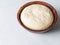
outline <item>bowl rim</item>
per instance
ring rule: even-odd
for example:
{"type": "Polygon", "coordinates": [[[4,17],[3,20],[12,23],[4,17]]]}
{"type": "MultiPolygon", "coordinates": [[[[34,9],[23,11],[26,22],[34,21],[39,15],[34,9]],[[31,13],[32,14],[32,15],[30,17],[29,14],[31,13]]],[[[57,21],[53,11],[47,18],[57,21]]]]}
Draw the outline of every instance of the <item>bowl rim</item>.
{"type": "Polygon", "coordinates": [[[57,21],[58,16],[57,13],[56,9],[51,5],[48,3],[41,1],[32,1],[30,2],[29,2],[25,4],[20,7],[17,13],[17,19],[21,26],[25,29],[30,31],[37,32],[47,31],[53,27],[57,21]],[[33,4],[38,4],[43,5],[47,7],[52,11],[53,15],[54,18],[52,23],[48,28],[41,30],[34,30],[27,27],[22,23],[21,18],[21,13],[25,7],[30,6],[28,5],[32,5],[33,4]]]}

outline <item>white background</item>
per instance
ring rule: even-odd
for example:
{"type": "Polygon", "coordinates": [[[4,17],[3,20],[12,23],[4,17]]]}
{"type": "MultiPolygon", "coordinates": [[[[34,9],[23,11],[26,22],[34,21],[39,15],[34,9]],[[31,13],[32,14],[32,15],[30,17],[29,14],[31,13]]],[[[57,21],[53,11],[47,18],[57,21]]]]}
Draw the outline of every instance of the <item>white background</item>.
{"type": "Polygon", "coordinates": [[[56,9],[58,13],[58,18],[59,16],[58,21],[55,27],[50,31],[46,33],[33,33],[25,30],[21,28],[17,20],[17,12],[21,5],[26,4],[24,3],[28,2],[33,0],[0,0],[0,45],[60,45],[60,0],[42,0],[49,3],[56,8],[56,9]]]}

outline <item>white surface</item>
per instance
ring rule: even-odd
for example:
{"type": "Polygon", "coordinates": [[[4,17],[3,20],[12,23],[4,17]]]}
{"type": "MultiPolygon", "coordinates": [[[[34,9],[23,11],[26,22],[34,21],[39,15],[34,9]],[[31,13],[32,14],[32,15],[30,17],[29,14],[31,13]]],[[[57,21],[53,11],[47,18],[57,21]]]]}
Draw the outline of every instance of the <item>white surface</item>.
{"type": "MultiPolygon", "coordinates": [[[[46,33],[40,34],[42,33],[33,33],[25,30],[21,28],[20,27],[20,26],[17,20],[17,12],[20,6],[26,2],[31,1],[29,0],[0,0],[0,45],[60,45],[60,20],[59,20],[60,18],[58,18],[59,21],[58,21],[56,26],[50,31],[46,33]]],[[[55,7],[58,13],[59,17],[60,17],[60,0],[43,0],[49,3],[55,7]]]]}

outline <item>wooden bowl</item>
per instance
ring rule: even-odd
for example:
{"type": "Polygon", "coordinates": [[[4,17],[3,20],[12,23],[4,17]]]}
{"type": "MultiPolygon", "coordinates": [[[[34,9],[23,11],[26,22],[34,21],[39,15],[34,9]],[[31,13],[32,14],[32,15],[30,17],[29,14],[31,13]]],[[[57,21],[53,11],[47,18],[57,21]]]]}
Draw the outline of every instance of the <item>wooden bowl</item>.
{"type": "Polygon", "coordinates": [[[41,1],[31,1],[33,2],[29,2],[21,6],[17,13],[17,17],[18,21],[22,27],[23,27],[27,30],[35,32],[44,32],[49,30],[56,24],[58,16],[55,8],[49,4],[45,2],[41,1]],[[22,23],[21,18],[21,13],[24,8],[30,5],[32,5],[33,4],[38,4],[43,5],[47,7],[52,11],[54,19],[53,20],[52,24],[47,28],[43,30],[34,30],[27,27],[22,23]]]}

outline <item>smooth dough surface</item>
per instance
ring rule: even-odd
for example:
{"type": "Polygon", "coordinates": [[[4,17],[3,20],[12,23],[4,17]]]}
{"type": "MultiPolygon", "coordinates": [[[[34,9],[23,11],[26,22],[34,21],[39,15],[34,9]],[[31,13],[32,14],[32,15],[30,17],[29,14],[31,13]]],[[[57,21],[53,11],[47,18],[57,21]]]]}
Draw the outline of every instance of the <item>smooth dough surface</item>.
{"type": "Polygon", "coordinates": [[[29,28],[35,30],[42,30],[47,28],[52,24],[53,20],[53,14],[49,8],[45,6],[38,4],[35,4],[28,6],[24,8],[21,14],[21,20],[24,25],[29,28]]]}

